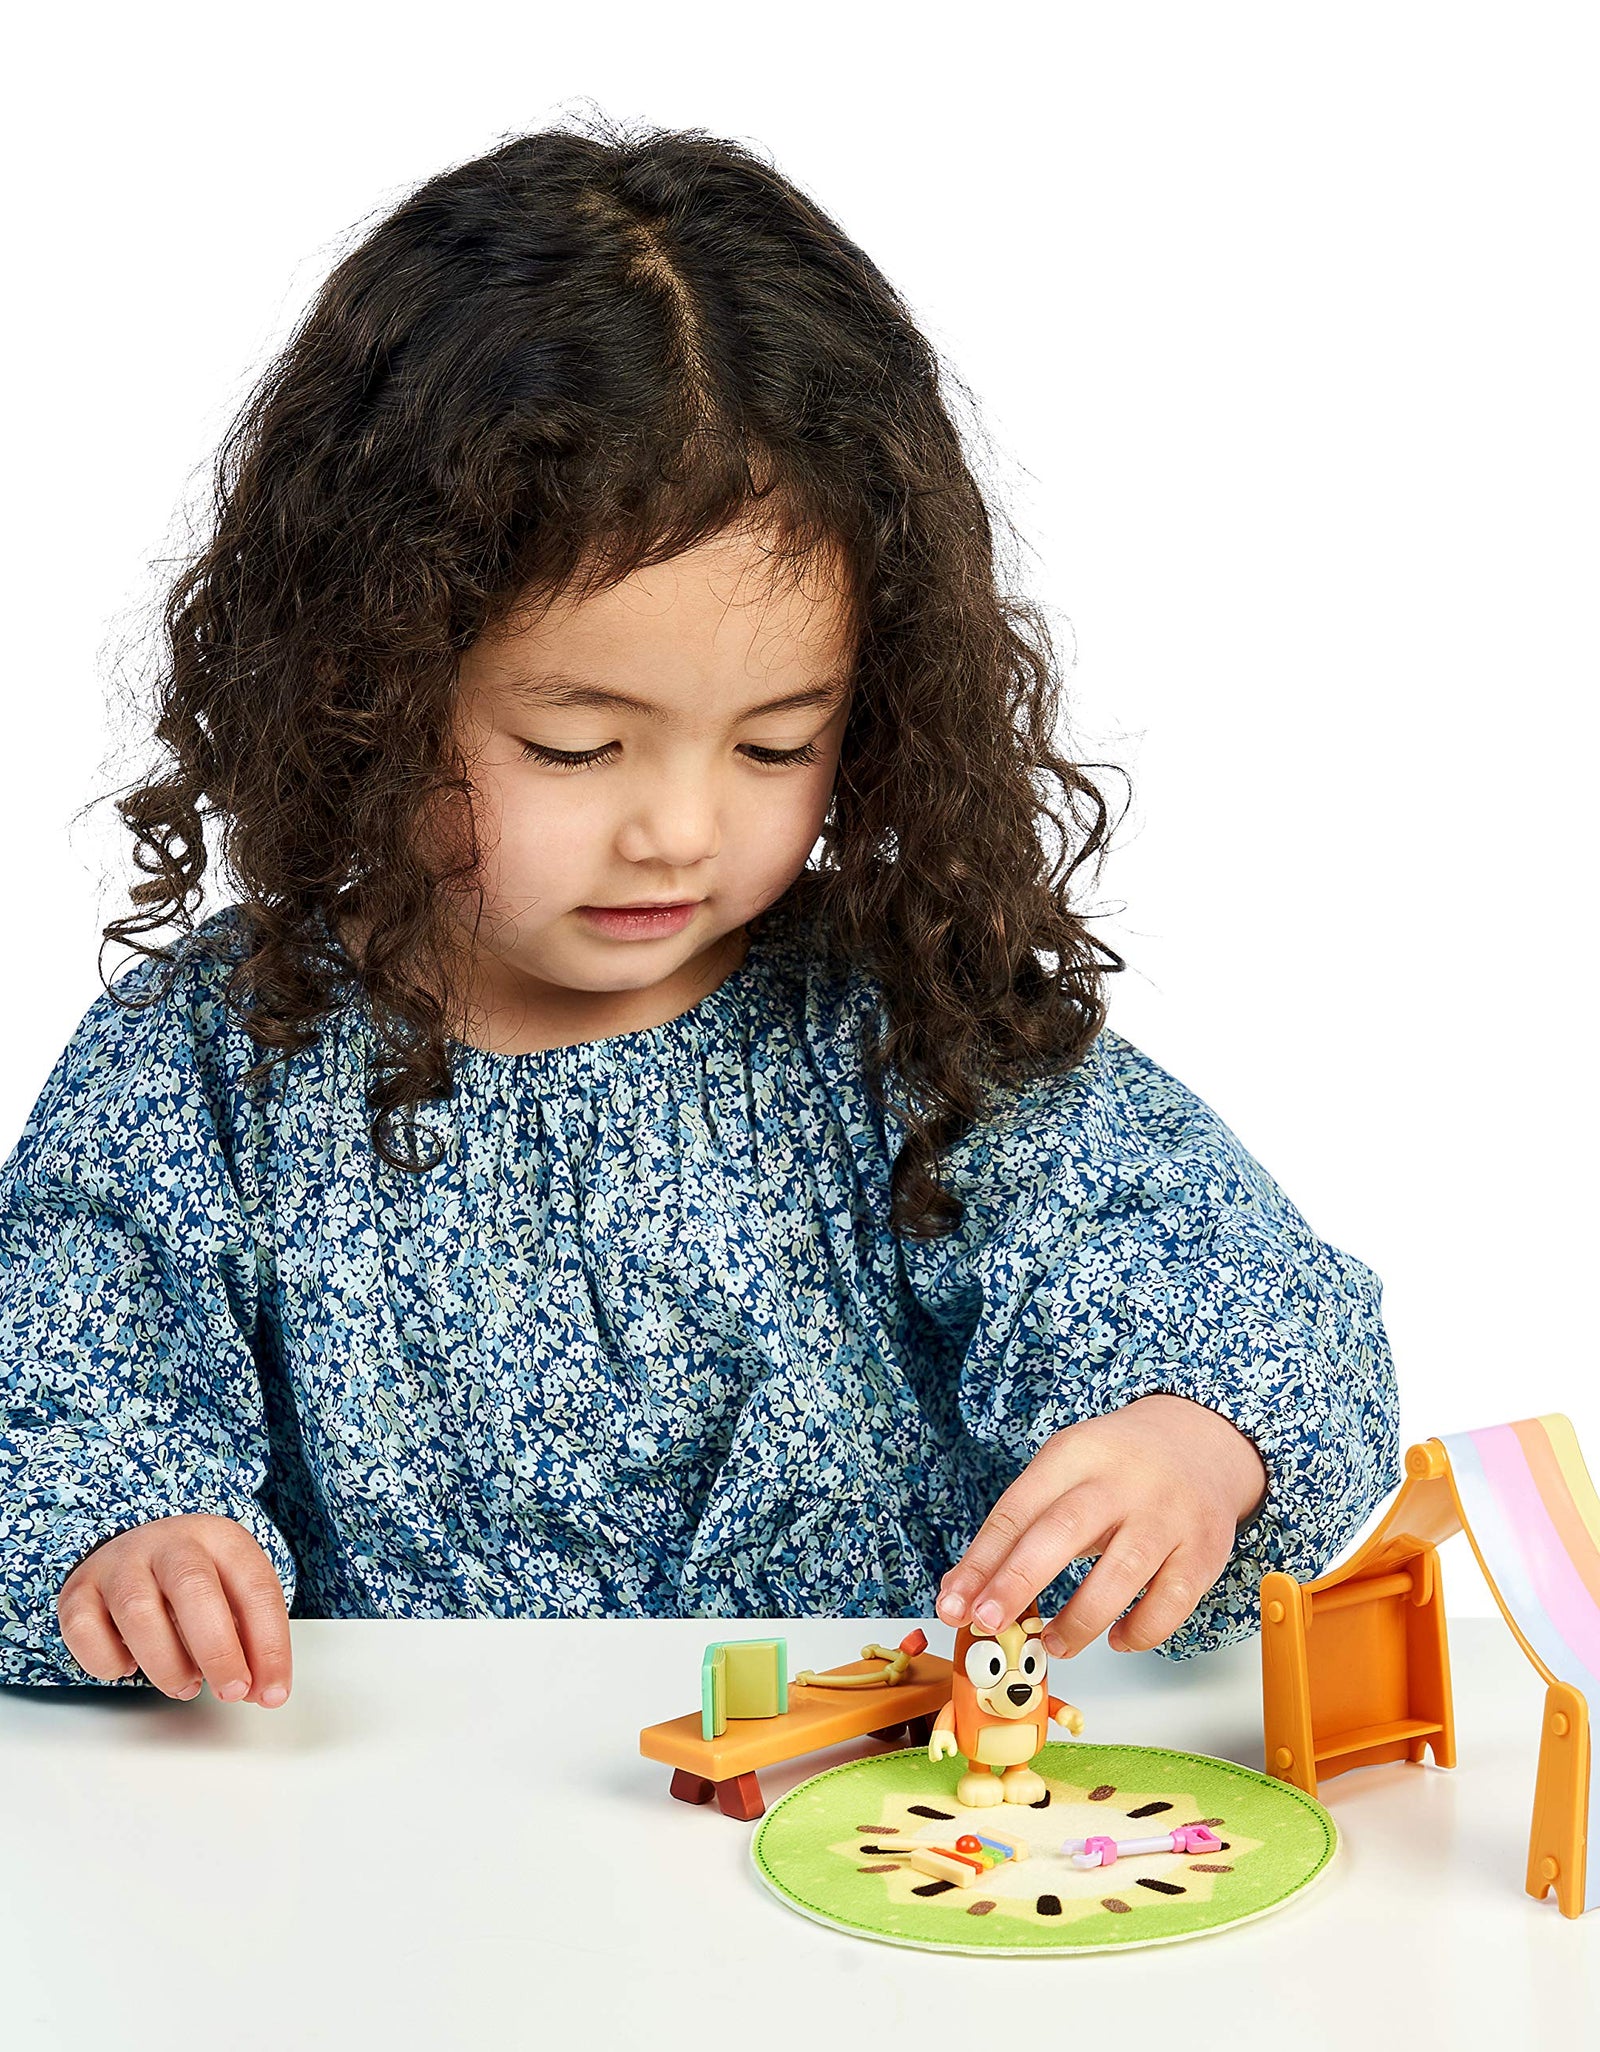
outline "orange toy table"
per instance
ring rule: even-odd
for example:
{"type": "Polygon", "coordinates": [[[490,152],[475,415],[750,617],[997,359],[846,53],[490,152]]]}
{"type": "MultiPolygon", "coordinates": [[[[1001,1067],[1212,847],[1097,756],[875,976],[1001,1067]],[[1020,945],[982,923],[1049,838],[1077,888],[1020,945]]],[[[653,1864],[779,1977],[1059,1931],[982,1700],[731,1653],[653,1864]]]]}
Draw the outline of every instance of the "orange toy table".
{"type": "MultiPolygon", "coordinates": [[[[849,1739],[868,1736],[926,1745],[936,1717],[951,1696],[950,1661],[926,1652],[913,1656],[902,1682],[893,1687],[836,1690],[813,1684],[789,1683],[787,1712],[773,1717],[729,1719],[723,1735],[708,1741],[702,1737],[699,1711],[644,1728],[640,1735],[641,1755],[673,1767],[670,1795],[690,1803],[707,1803],[714,1794],[723,1813],[747,1822],[762,1816],[765,1807],[756,1771],[849,1739]]],[[[854,1675],[880,1669],[882,1661],[864,1659],[822,1671],[834,1675],[854,1675]]]]}

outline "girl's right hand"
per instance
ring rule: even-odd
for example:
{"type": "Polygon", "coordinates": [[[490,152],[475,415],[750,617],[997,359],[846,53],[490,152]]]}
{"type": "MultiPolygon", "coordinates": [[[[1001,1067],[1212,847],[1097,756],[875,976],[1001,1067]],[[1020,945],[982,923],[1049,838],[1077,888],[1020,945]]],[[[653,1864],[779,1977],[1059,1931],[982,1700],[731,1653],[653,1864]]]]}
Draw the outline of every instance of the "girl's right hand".
{"type": "Polygon", "coordinates": [[[78,1563],[56,1597],[62,1639],[85,1672],[99,1680],[121,1679],[139,1669],[165,1694],[185,1701],[199,1694],[203,1678],[219,1701],[244,1700],[271,1708],[287,1699],[292,1682],[290,1627],[282,1587],[269,1557],[244,1525],[223,1515],[188,1514],[147,1521],[104,1540],[78,1563]]]}

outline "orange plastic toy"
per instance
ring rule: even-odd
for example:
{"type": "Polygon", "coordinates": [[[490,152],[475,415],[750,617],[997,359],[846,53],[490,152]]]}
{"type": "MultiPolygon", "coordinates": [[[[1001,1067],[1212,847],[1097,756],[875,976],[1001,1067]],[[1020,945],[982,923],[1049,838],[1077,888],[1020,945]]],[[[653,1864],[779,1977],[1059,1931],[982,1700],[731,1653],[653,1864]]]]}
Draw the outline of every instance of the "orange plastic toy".
{"type": "Polygon", "coordinates": [[[1265,1771],[1316,1796],[1322,1780],[1357,1767],[1432,1754],[1438,1767],[1455,1765],[1454,1717],[1437,1547],[1464,1530],[1506,1622],[1547,1686],[1525,1885],[1540,1900],[1554,1887],[1560,1912],[1571,1919],[1600,1904],[1600,1834],[1590,1830],[1591,1776],[1590,1703],[1600,1698],[1600,1504],[1569,1420],[1559,1413],[1431,1439],[1408,1449],[1404,1482],[1383,1521],[1349,1561],[1307,1584],[1275,1571],[1260,1579],[1265,1771]]]}
{"type": "Polygon", "coordinates": [[[956,1632],[951,1697],[935,1721],[928,1748],[930,1761],[960,1753],[968,1768],[957,1783],[956,1800],[966,1807],[985,1807],[1006,1802],[1032,1804],[1047,1796],[1046,1784],[1029,1764],[1045,1744],[1052,1720],[1075,1734],[1082,1730],[1083,1715],[1073,1704],[1047,1694],[1048,1657],[1041,1640],[1043,1621],[1032,1613],[996,1631],[964,1625],[956,1632]]]}
{"type": "Polygon", "coordinates": [[[931,1734],[934,1718],[950,1694],[951,1662],[926,1651],[927,1639],[919,1628],[899,1643],[905,1662],[879,1648],[869,1649],[861,1660],[826,1670],[811,1680],[788,1683],[786,1711],[778,1715],[728,1719],[721,1735],[705,1739],[700,1711],[644,1728],[640,1735],[640,1754],[673,1767],[670,1794],[680,1800],[700,1805],[715,1797],[724,1814],[749,1822],[765,1813],[756,1771],[843,1741],[868,1736],[923,1745],[931,1734]],[[829,1682],[863,1683],[867,1686],[829,1686],[829,1682]],[[891,1681],[887,1668],[901,1669],[891,1681]]]}

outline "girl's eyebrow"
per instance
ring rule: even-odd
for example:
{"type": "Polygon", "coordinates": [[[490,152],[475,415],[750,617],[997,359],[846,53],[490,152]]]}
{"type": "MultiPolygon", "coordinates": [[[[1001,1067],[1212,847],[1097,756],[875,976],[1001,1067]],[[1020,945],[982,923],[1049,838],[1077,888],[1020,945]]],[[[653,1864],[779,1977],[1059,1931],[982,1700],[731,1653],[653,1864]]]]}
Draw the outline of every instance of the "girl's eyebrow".
{"type": "MultiPolygon", "coordinates": [[[[531,707],[590,708],[635,711],[660,724],[671,723],[673,716],[665,708],[593,682],[554,672],[506,679],[506,688],[512,696],[531,707]]],[[[739,719],[815,706],[837,707],[850,686],[849,676],[834,678],[746,709],[739,719]]]]}

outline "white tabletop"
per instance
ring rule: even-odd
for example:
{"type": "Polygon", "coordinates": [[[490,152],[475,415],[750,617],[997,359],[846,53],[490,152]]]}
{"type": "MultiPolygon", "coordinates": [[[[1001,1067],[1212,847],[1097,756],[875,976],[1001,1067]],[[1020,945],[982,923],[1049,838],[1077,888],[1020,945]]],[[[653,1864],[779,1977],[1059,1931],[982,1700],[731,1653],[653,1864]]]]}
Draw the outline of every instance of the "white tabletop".
{"type": "MultiPolygon", "coordinates": [[[[1030,2008],[1002,2038],[1082,2046],[1089,2031],[1115,2030],[1117,2046],[1204,2043],[1277,2051],[1592,2044],[1600,2012],[1600,1910],[1572,1920],[1522,1890],[1543,1687],[1497,1618],[1451,1625],[1459,1766],[1393,1764],[1333,1778],[1320,1791],[1342,1832],[1338,1857],[1306,1894],[1271,1916],[1188,1943],[1084,1957],[974,1959],[905,1950],[819,1928],[764,1890],[747,1859],[751,1826],[668,1798],[668,1770],[638,1756],[639,1727],[697,1707],[700,1652],[711,1639],[783,1632],[794,1668],[841,1664],[871,1639],[899,1640],[910,1621],[787,1620],[294,1622],[295,1690],[284,1710],[169,1700],[152,1691],[0,1689],[0,2039],[22,2052],[199,2045],[295,2052],[499,2047],[785,2048],[888,2045],[905,2029],[976,2047],[995,2039],[998,1992],[1026,1985],[1030,2008]]],[[[1183,1663],[1112,1653],[1102,1640],[1052,1670],[1052,1687],[1085,1711],[1084,1741],[1166,1744],[1262,1767],[1258,1642],[1183,1663]]],[[[835,1748],[761,1775],[767,1799],[860,1748],[835,1748]]],[[[928,1622],[933,1649],[948,1652],[949,1630],[928,1622]]]]}

